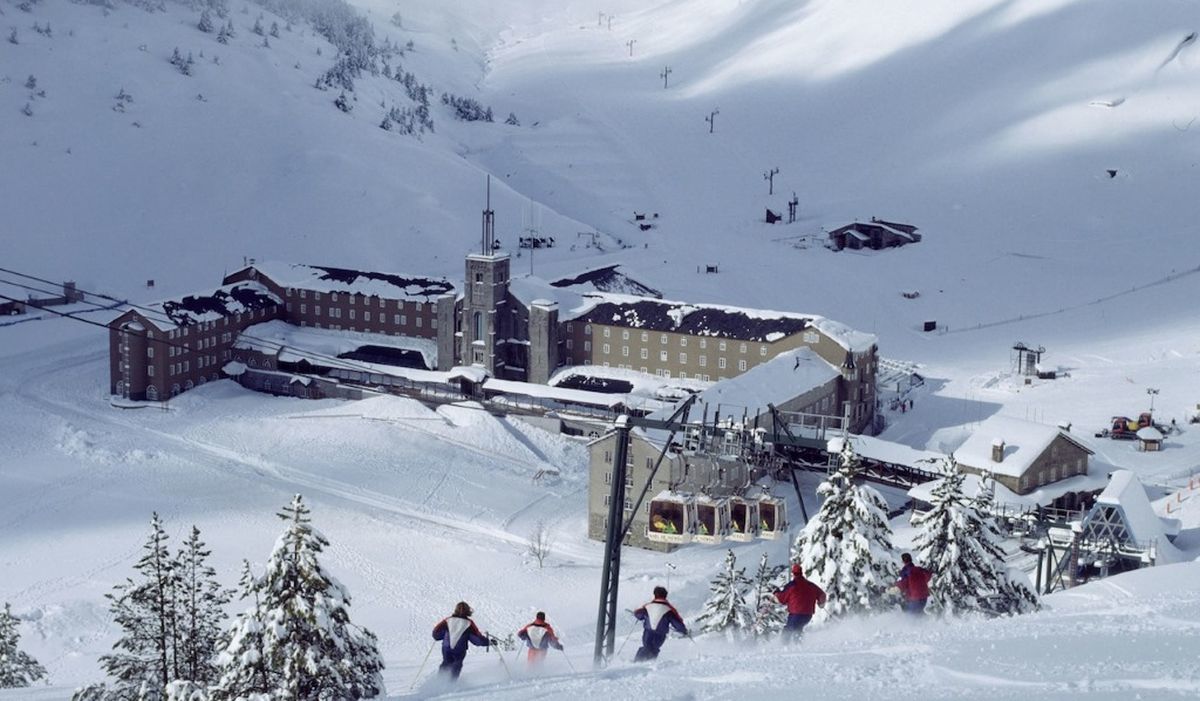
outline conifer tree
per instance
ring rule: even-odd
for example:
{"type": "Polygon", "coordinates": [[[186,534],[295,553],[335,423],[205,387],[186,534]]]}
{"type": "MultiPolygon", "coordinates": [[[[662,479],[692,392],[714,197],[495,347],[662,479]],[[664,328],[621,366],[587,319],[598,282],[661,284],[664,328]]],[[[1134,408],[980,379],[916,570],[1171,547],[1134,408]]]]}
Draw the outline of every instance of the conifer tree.
{"type": "Polygon", "coordinates": [[[1037,607],[1036,598],[1026,585],[1011,576],[999,543],[1002,537],[992,514],[990,492],[985,484],[981,495],[973,500],[964,494],[965,475],[951,454],[943,464],[943,477],[932,493],[930,510],[914,517],[913,525],[920,530],[915,543],[918,563],[931,571],[929,607],[931,611],[958,615],[975,612],[995,615],[1026,612],[1037,607]]]}
{"type": "Polygon", "coordinates": [[[729,549],[722,569],[711,583],[711,594],[697,620],[703,632],[745,631],[752,626],[755,616],[746,601],[744,592],[751,583],[745,575],[745,570],[736,568],[736,555],[729,549]]]}
{"type": "Polygon", "coordinates": [[[19,620],[12,615],[10,605],[6,602],[0,614],[0,689],[29,687],[36,681],[46,678],[46,670],[31,656],[19,649],[20,632],[18,628],[19,620]]]}
{"type": "Polygon", "coordinates": [[[225,618],[224,606],[229,602],[230,592],[217,583],[215,570],[207,563],[211,553],[200,539],[200,530],[193,525],[192,532],[178,554],[177,565],[179,575],[178,598],[178,631],[181,678],[206,686],[216,681],[216,669],[214,664],[225,618]]]}
{"type": "Polygon", "coordinates": [[[808,577],[824,590],[828,598],[827,605],[818,611],[817,616],[832,617],[879,610],[885,606],[885,593],[897,576],[886,503],[878,491],[864,484],[857,483],[861,462],[847,439],[843,446],[839,465],[818,488],[817,492],[823,499],[820,509],[799,534],[792,548],[792,559],[800,563],[808,577]]]}
{"type": "Polygon", "coordinates": [[[209,11],[205,8],[201,13],[198,23],[198,29],[203,32],[208,33],[212,33],[214,30],[214,26],[209,11]]]}
{"type": "Polygon", "coordinates": [[[752,629],[756,637],[768,636],[781,630],[786,622],[786,609],[778,603],[774,595],[778,581],[787,567],[780,565],[769,565],[768,554],[764,551],[760,559],[759,565],[752,580],[750,592],[752,609],[754,616],[752,629]]]}
{"type": "MultiPolygon", "coordinates": [[[[310,512],[299,494],[279,515],[288,525],[277,541],[262,578],[256,585],[259,597],[256,610],[262,624],[262,656],[272,678],[272,697],[283,699],[351,699],[372,698],[384,693],[381,671],[383,664],[378,652],[376,637],[369,631],[352,625],[349,618],[350,597],[345,588],[324,570],[318,559],[329,541],[311,525],[310,512]]],[[[234,671],[232,667],[223,665],[223,679],[234,671]]],[[[233,641],[222,659],[230,659],[233,641]]],[[[232,666],[243,664],[241,659],[231,659],[232,666]]]]}
{"type": "Polygon", "coordinates": [[[179,582],[177,567],[167,548],[167,537],[158,514],[154,512],[151,523],[152,532],[143,548],[143,555],[134,567],[138,574],[138,580],[128,579],[107,595],[115,621],[122,629],[122,636],[114,645],[115,652],[104,655],[98,661],[114,681],[112,690],[113,698],[158,698],[163,694],[168,683],[179,678],[180,671],[177,650],[176,600],[179,582]]]}
{"type": "Polygon", "coordinates": [[[275,687],[275,676],[268,669],[264,653],[262,603],[260,596],[261,583],[254,575],[248,561],[243,561],[243,569],[239,584],[239,597],[250,605],[237,619],[229,635],[225,648],[219,657],[220,677],[211,694],[213,701],[230,701],[243,698],[251,698],[255,695],[268,695],[275,687]]]}

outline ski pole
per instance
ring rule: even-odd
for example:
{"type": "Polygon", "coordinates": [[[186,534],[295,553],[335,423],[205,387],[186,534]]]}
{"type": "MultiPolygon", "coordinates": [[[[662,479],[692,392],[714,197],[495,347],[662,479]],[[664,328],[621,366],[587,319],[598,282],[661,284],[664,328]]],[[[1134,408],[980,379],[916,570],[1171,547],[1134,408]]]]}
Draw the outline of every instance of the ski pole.
{"type": "Polygon", "coordinates": [[[573,673],[577,673],[575,668],[569,657],[563,648],[558,648],[564,655],[569,666],[573,673]]]}
{"type": "Polygon", "coordinates": [[[437,642],[437,641],[431,644],[425,656],[409,689],[411,691],[415,686],[420,677],[424,667],[426,664],[437,642]]]}
{"type": "Polygon", "coordinates": [[[631,629],[629,633],[623,641],[621,645],[618,649],[616,654],[619,655],[623,649],[630,638],[637,629],[639,625],[635,624],[631,629]]]}
{"type": "Polygon", "coordinates": [[[498,648],[496,648],[496,652],[500,660],[508,678],[511,682],[514,679],[505,660],[502,654],[498,648]]]}

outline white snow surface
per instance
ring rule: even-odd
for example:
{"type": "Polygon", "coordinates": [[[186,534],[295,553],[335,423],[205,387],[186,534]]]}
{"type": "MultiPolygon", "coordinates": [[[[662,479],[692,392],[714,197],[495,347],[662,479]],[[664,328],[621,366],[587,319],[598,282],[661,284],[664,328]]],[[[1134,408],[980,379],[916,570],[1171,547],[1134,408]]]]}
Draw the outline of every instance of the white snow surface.
{"type": "MultiPolygon", "coordinates": [[[[536,254],[535,273],[548,279],[608,264],[636,265],[639,280],[678,300],[717,300],[734,308],[806,310],[876,337],[883,355],[919,362],[926,382],[905,414],[886,408],[885,441],[946,454],[992,414],[1071,424],[1102,463],[1132,470],[1154,493],[1156,512],[1183,522],[1175,546],[1190,559],[1200,554],[1200,499],[1191,485],[1200,456],[1200,430],[1186,423],[1200,396],[1195,176],[1200,98],[1194,5],[1173,0],[931,0],[919,9],[885,0],[665,0],[449,0],[401,5],[403,28],[389,24],[395,2],[352,0],[383,37],[416,45],[400,61],[430,86],[517,113],[523,126],[458,122],[434,99],[435,132],[418,139],[379,130],[383,103],[404,105],[403,88],[377,75],[359,78],[349,115],[331,106],[336,93],[311,87],[335,51],[301,22],[266,47],[248,30],[259,8],[231,6],[239,35],[226,47],[195,29],[196,12],[169,1],[164,12],[47,0],[0,6],[0,193],[5,267],[141,303],[214,287],[246,257],[311,261],[360,270],[404,270],[461,284],[464,252],[477,250],[485,174],[490,173],[498,236],[513,241],[527,207],[561,244],[536,254]],[[835,253],[801,241],[870,215],[919,225],[924,240],[896,250],[835,253]],[[1113,416],[1143,411],[1153,387],[1159,422],[1180,419],[1161,452],[1140,453],[1133,442],[1092,437],[1113,416]],[[1052,382],[1013,377],[1009,349],[1016,340],[1047,346],[1064,374],[1052,382]],[[796,224],[761,224],[764,206],[780,212],[794,190],[801,203],[796,224]],[[195,74],[183,77],[167,61],[174,47],[196,54],[195,74]],[[659,211],[653,231],[635,228],[632,211],[659,211]],[[113,110],[120,89],[134,96],[123,112],[113,110]],[[761,174],[778,165],[771,196],[761,174]],[[657,75],[672,66],[668,90],[657,75]]],[[[585,452],[580,444],[463,405],[432,409],[388,396],[352,403],[269,397],[213,382],[157,408],[118,409],[109,405],[106,331],[39,311],[0,330],[0,594],[24,620],[22,645],[49,668],[52,686],[0,692],[0,699],[67,699],[75,686],[102,678],[96,660],[117,637],[102,596],[133,570],[152,510],[161,513],[176,545],[193,522],[201,528],[223,581],[232,586],[241,557],[261,566],[283,524],[272,514],[301,491],[331,544],[325,562],[353,594],[352,619],[379,634],[391,696],[404,697],[430,644],[429,629],[460,599],[471,601],[485,630],[513,632],[543,608],[563,637],[577,673],[555,654],[540,679],[508,680],[494,653],[471,652],[460,688],[450,692],[419,679],[412,697],[735,698],[1190,698],[1200,693],[1194,646],[1200,607],[1195,561],[1126,574],[1048,597],[1044,612],[1011,620],[910,623],[899,615],[813,628],[799,649],[671,640],[655,665],[631,666],[632,642],[609,670],[588,671],[601,560],[599,545],[586,540],[585,452]],[[544,570],[525,556],[525,539],[544,520],[556,543],[544,570]]],[[[665,579],[685,617],[699,611],[724,548],[689,547],[667,557],[633,550],[624,556],[620,606],[637,607],[665,579]]],[[[735,545],[743,564],[765,551],[781,562],[788,540],[735,545]]],[[[57,310],[102,324],[113,315],[74,305],[57,310]]]]}
{"type": "MultiPolygon", "coordinates": [[[[779,405],[786,401],[819,387],[839,376],[840,372],[809,348],[804,347],[781,353],[774,358],[734,377],[716,383],[698,394],[695,406],[711,405],[713,410],[720,410],[722,415],[739,414],[741,410],[747,410],[752,416],[766,412],[768,404],[779,405]]],[[[670,410],[665,410],[664,418],[670,414],[670,410]]]]}
{"type": "Polygon", "coordinates": [[[307,358],[319,364],[333,364],[340,367],[345,367],[346,360],[337,358],[340,354],[352,352],[365,346],[377,346],[412,351],[420,353],[427,368],[437,368],[437,345],[435,340],[422,338],[353,331],[338,331],[297,326],[280,320],[273,320],[247,327],[234,342],[234,348],[253,350],[276,356],[281,360],[294,362],[300,359],[307,358]]]}

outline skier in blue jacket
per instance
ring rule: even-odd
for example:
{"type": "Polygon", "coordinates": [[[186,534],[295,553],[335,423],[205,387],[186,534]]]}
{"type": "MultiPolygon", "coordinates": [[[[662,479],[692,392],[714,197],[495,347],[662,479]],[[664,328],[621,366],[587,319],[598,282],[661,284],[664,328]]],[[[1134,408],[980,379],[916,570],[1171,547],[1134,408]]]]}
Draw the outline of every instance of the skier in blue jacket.
{"type": "Polygon", "coordinates": [[[487,648],[490,644],[490,638],[479,630],[470,617],[473,612],[470,606],[465,602],[458,602],[452,615],[438,623],[434,628],[432,634],[434,639],[442,641],[442,654],[443,660],[439,668],[442,673],[449,675],[451,679],[458,679],[468,648],[468,643],[487,648]]]}
{"type": "Polygon", "coordinates": [[[646,661],[656,659],[671,628],[683,635],[688,635],[688,630],[680,614],[667,600],[668,591],[663,587],[659,586],[654,588],[654,599],[633,612],[635,617],[643,623],[642,647],[636,652],[635,661],[646,661]]]}

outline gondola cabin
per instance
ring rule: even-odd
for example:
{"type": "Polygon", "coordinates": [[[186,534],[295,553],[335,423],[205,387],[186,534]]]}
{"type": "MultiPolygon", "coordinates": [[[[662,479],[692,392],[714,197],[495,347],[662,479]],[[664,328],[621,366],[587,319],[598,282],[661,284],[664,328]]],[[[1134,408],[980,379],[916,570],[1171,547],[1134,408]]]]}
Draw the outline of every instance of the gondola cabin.
{"type": "Polygon", "coordinates": [[[649,508],[649,521],[647,527],[647,537],[650,541],[678,544],[691,542],[697,531],[696,501],[693,497],[679,494],[669,491],[663,491],[651,500],[649,508]]]}
{"type": "Polygon", "coordinates": [[[730,518],[730,529],[726,538],[731,541],[742,542],[749,542],[758,536],[760,522],[758,501],[754,499],[748,499],[741,497],[734,497],[729,500],[730,518]]]}
{"type": "Polygon", "coordinates": [[[759,511],[760,537],[767,539],[777,539],[786,536],[787,529],[786,506],[782,499],[771,497],[761,497],[758,504],[759,511]]]}
{"type": "Polygon", "coordinates": [[[696,500],[697,529],[694,541],[699,543],[712,544],[720,544],[730,531],[730,508],[728,499],[713,499],[706,497],[701,497],[696,500]]]}

